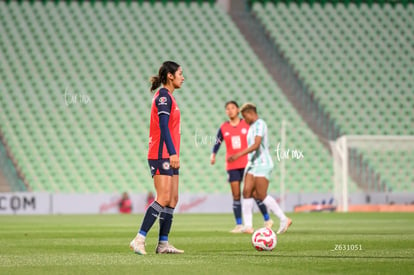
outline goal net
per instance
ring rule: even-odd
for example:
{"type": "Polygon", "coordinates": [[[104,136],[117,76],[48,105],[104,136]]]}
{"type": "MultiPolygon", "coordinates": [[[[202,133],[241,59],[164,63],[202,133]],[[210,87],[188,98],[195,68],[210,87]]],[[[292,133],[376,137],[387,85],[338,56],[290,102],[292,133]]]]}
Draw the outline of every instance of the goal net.
{"type": "Polygon", "coordinates": [[[397,136],[363,135],[359,136],[351,135],[339,137],[337,140],[330,143],[332,151],[334,174],[334,196],[338,211],[347,212],[349,200],[349,185],[351,180],[357,184],[359,190],[363,192],[414,192],[414,136],[397,136]]]}

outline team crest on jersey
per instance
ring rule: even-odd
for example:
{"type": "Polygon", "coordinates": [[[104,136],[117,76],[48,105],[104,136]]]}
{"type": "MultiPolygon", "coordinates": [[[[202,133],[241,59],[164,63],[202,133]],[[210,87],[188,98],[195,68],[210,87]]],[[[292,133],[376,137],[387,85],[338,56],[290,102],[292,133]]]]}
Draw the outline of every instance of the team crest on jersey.
{"type": "Polygon", "coordinates": [[[246,128],[242,128],[241,131],[242,134],[246,134],[247,133],[247,129],[246,128]]]}
{"type": "Polygon", "coordinates": [[[167,98],[165,97],[160,97],[158,101],[159,101],[159,105],[166,105],[167,103],[167,98]]]}
{"type": "Polygon", "coordinates": [[[170,163],[168,162],[163,162],[162,166],[164,170],[169,170],[170,168],[170,163]]]}
{"type": "Polygon", "coordinates": [[[231,134],[229,132],[225,132],[224,135],[225,136],[229,136],[231,134]]]}

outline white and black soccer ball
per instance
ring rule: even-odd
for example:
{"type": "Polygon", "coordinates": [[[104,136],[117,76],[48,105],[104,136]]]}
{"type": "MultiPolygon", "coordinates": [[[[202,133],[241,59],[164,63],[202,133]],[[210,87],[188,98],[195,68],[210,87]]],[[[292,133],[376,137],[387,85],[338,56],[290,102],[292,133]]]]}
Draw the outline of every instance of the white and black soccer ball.
{"type": "Polygon", "coordinates": [[[252,244],[254,248],[258,251],[271,251],[276,247],[277,243],[277,237],[276,235],[271,229],[267,228],[260,228],[253,233],[252,238],[252,244]]]}

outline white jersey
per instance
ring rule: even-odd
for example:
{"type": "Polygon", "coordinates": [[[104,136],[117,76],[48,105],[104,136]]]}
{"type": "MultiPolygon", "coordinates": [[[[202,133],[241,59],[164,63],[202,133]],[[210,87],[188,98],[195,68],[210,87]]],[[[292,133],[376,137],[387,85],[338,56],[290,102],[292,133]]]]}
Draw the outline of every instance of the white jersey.
{"type": "Polygon", "coordinates": [[[262,137],[261,143],[258,149],[248,154],[248,158],[251,166],[269,166],[273,167],[273,162],[269,151],[268,138],[268,130],[265,121],[259,118],[254,123],[250,125],[247,136],[247,141],[249,147],[253,145],[255,141],[255,137],[258,136],[262,137]]]}

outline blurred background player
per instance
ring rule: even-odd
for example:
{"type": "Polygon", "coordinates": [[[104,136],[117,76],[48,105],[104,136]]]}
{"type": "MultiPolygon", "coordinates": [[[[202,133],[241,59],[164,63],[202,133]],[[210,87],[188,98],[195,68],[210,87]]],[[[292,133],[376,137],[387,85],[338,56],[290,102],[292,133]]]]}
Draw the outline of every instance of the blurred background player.
{"type": "Polygon", "coordinates": [[[145,239],[147,234],[159,216],[159,241],[156,249],[156,253],[165,253],[180,254],[184,252],[169,244],[168,237],[172,223],[174,209],[178,202],[179,162],[180,138],[180,111],[173,95],[174,90],[180,88],[184,80],[182,69],[177,63],[170,61],[165,61],[159,69],[158,75],[151,78],[151,91],[155,90],[163,83],[163,87],[156,92],[153,97],[151,109],[148,160],[156,191],[156,199],[147,209],[139,231],[137,235],[130,243],[130,247],[135,253],[143,255],[146,254],[145,247],[145,239]]]}
{"type": "MultiPolygon", "coordinates": [[[[236,222],[236,227],[229,232],[236,233],[243,233],[242,214],[242,208],[240,198],[240,186],[243,179],[244,171],[248,161],[246,154],[233,162],[228,162],[227,159],[230,156],[247,148],[247,136],[249,125],[244,120],[239,117],[239,105],[234,101],[228,101],[225,105],[225,110],[229,120],[224,122],[220,127],[217,133],[215,145],[213,147],[210,161],[213,166],[215,163],[215,157],[223,140],[225,141],[226,147],[226,168],[233,198],[233,210],[236,222]]],[[[274,222],[269,217],[266,207],[261,200],[257,200],[257,204],[264,218],[265,226],[271,228],[274,222]]]]}
{"type": "Polygon", "coordinates": [[[127,192],[124,192],[122,195],[122,197],[119,202],[119,212],[124,214],[128,214],[131,213],[132,209],[132,203],[130,198],[127,192]]]}
{"type": "Polygon", "coordinates": [[[248,148],[236,153],[228,158],[228,162],[233,162],[243,156],[248,155],[248,163],[246,169],[246,173],[243,191],[243,205],[242,210],[245,227],[245,232],[249,233],[253,233],[252,219],[253,203],[253,192],[255,191],[256,198],[262,201],[270,211],[272,211],[280,220],[280,226],[277,232],[279,234],[284,233],[292,223],[291,219],[287,217],[274,199],[267,194],[269,183],[270,175],[273,168],[273,162],[268,147],[268,135],[267,126],[264,120],[259,118],[255,105],[251,103],[245,103],[241,108],[242,115],[245,120],[250,126],[247,136],[248,148]]]}
{"type": "Polygon", "coordinates": [[[145,207],[145,211],[155,200],[155,198],[153,192],[149,191],[147,195],[146,202],[147,200],[147,203],[145,207]]]}

